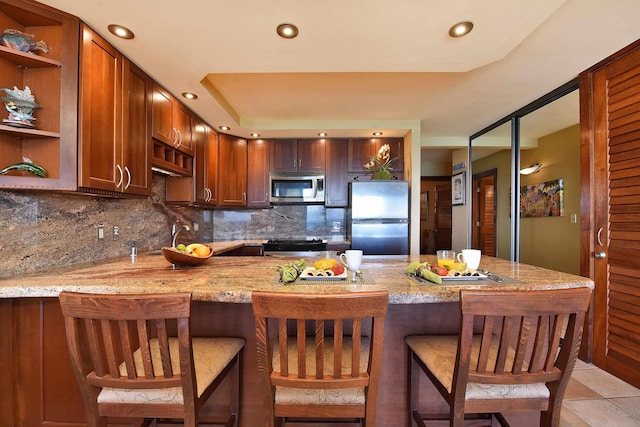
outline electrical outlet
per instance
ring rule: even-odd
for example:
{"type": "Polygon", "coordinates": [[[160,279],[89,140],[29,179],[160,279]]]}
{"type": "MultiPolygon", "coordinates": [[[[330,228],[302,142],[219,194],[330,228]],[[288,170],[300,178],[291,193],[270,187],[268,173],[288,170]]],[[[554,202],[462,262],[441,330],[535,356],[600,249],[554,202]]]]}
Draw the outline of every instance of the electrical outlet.
{"type": "Polygon", "coordinates": [[[197,232],[198,230],[199,232],[199,223],[194,222],[193,225],[193,230],[197,232]]]}
{"type": "Polygon", "coordinates": [[[99,240],[103,240],[105,236],[104,231],[104,227],[103,225],[99,225],[95,228],[97,228],[97,236],[99,240]]]}
{"type": "Polygon", "coordinates": [[[118,239],[118,238],[120,234],[119,226],[113,226],[113,238],[114,240],[118,239]]]}

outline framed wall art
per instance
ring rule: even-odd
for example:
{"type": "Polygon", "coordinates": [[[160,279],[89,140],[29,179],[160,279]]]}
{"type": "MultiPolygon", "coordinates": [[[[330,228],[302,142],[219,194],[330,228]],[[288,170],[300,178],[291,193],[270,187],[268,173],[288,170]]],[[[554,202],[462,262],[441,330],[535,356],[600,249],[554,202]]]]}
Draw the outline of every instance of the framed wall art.
{"type": "Polygon", "coordinates": [[[520,214],[522,218],[534,217],[557,216],[564,216],[563,178],[555,180],[521,187],[520,198],[520,214]]]}
{"type": "Polygon", "coordinates": [[[464,205],[466,200],[466,173],[465,171],[452,175],[452,205],[464,205]]]}

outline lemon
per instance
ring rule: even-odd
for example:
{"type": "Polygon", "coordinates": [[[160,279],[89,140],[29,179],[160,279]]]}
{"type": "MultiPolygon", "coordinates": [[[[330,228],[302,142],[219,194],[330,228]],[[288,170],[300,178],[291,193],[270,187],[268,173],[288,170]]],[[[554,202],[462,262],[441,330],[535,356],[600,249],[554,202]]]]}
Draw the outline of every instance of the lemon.
{"type": "Polygon", "coordinates": [[[203,244],[199,243],[192,243],[188,245],[187,245],[185,249],[185,251],[187,254],[191,254],[197,247],[204,246],[203,244]]]}
{"type": "Polygon", "coordinates": [[[193,249],[192,255],[194,255],[200,257],[208,257],[210,253],[210,248],[204,244],[193,249]]]}

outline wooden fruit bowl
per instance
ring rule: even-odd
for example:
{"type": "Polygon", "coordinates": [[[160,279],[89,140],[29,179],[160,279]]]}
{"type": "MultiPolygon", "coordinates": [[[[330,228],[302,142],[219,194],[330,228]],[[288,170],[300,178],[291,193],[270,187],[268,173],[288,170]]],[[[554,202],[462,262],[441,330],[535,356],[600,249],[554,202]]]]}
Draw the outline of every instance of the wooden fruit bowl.
{"type": "Polygon", "coordinates": [[[209,256],[205,257],[200,257],[184,253],[174,248],[168,247],[163,247],[161,251],[166,260],[175,265],[189,266],[193,266],[203,264],[213,255],[213,250],[210,246],[210,252],[209,256]]]}

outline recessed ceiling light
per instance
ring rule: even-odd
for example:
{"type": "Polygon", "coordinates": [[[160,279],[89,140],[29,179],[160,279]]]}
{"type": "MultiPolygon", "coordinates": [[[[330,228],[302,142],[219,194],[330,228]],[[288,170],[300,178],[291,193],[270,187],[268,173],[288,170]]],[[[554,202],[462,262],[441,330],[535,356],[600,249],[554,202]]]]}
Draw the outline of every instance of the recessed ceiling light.
{"type": "Polygon", "coordinates": [[[285,23],[278,25],[276,32],[280,37],[289,39],[294,38],[298,35],[298,29],[295,25],[287,23],[285,23]]]}
{"type": "Polygon", "coordinates": [[[182,92],[182,96],[185,98],[189,99],[193,99],[194,100],[198,98],[198,97],[195,93],[189,92],[182,92]]]}
{"type": "Polygon", "coordinates": [[[249,134],[253,137],[260,137],[260,134],[258,133],[254,133],[256,132],[249,134]]]}
{"type": "Polygon", "coordinates": [[[451,27],[449,31],[449,35],[452,37],[456,38],[457,37],[461,37],[467,35],[473,28],[473,23],[469,21],[465,21],[456,24],[451,27]]]}
{"type": "Polygon", "coordinates": [[[114,35],[120,38],[125,39],[132,39],[134,38],[134,34],[132,31],[125,27],[120,25],[119,25],[112,24],[108,25],[108,30],[114,35]]]}
{"type": "Polygon", "coordinates": [[[219,127],[220,130],[226,131],[230,130],[230,127],[222,125],[220,126],[219,127]]]}
{"type": "Polygon", "coordinates": [[[376,131],[378,132],[374,132],[373,135],[374,136],[382,136],[383,134],[382,132],[376,131]]]}
{"type": "Polygon", "coordinates": [[[319,132],[317,135],[321,137],[326,137],[327,135],[327,133],[325,132],[319,132]]]}

